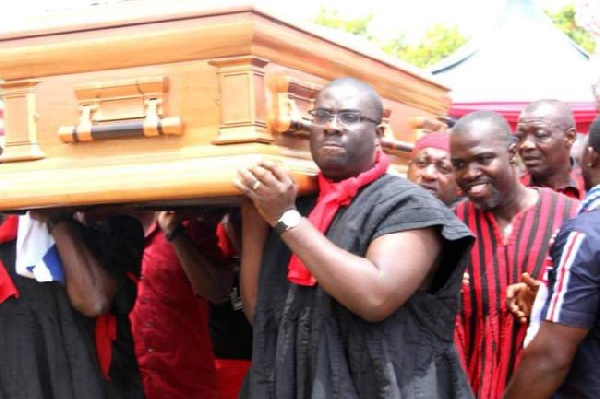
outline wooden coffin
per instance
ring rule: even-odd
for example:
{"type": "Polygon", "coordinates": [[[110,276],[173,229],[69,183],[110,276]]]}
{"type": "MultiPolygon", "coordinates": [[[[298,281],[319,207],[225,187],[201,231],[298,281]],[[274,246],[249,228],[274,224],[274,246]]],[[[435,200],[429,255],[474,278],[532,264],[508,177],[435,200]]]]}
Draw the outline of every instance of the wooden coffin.
{"type": "Polygon", "coordinates": [[[445,115],[450,103],[447,89],[423,74],[364,45],[316,27],[293,24],[250,5],[211,8],[202,2],[176,1],[164,2],[134,1],[51,15],[31,22],[18,32],[0,32],[0,88],[4,105],[5,147],[0,159],[0,210],[18,210],[45,207],[119,203],[130,203],[162,206],[230,201],[239,194],[232,183],[238,168],[266,158],[284,162],[295,174],[304,193],[313,187],[316,170],[308,151],[308,114],[315,94],[328,81],[341,76],[353,76],[371,84],[385,99],[387,129],[385,147],[402,173],[408,160],[406,150],[416,137],[419,120],[445,115]]]}

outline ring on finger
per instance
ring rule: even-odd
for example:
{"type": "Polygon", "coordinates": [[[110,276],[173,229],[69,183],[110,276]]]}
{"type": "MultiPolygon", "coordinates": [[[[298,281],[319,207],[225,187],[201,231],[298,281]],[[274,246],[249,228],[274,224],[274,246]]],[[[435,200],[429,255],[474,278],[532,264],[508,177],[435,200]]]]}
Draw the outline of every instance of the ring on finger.
{"type": "Polygon", "coordinates": [[[255,191],[262,185],[262,182],[259,180],[255,180],[251,187],[252,190],[255,191]]]}

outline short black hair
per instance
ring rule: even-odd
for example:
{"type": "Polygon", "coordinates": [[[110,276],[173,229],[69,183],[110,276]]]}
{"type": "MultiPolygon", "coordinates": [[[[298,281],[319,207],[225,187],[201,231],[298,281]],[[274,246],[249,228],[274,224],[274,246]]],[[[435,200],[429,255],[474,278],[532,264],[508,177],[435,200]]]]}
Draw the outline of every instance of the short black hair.
{"type": "Polygon", "coordinates": [[[335,87],[342,86],[349,86],[353,87],[357,89],[368,98],[372,105],[375,112],[374,118],[377,123],[381,123],[383,115],[383,104],[380,95],[368,84],[364,82],[354,78],[350,77],[344,77],[333,80],[323,87],[322,91],[335,87]]]}
{"type": "Polygon", "coordinates": [[[514,134],[513,136],[510,126],[504,117],[499,113],[491,111],[475,111],[464,116],[458,119],[452,129],[452,135],[458,135],[466,133],[474,123],[486,123],[493,128],[494,134],[494,139],[506,143],[506,147],[515,142],[514,134]]]}
{"type": "Polygon", "coordinates": [[[588,136],[588,146],[593,148],[594,151],[600,153],[600,116],[597,116],[593,121],[590,126],[588,136]]]}
{"type": "Polygon", "coordinates": [[[541,99],[528,104],[523,111],[522,114],[527,114],[536,112],[539,108],[549,107],[554,110],[554,116],[559,123],[561,128],[565,130],[574,129],[576,124],[572,109],[569,105],[559,100],[553,99],[541,99]]]}

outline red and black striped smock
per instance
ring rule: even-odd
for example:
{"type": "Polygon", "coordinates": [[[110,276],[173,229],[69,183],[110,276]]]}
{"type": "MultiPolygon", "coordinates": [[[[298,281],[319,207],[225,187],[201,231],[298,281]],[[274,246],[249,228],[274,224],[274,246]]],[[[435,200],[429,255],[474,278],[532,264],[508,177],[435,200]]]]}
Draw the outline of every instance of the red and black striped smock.
{"type": "Polygon", "coordinates": [[[515,368],[516,362],[522,348],[527,326],[521,325],[506,307],[505,295],[507,286],[520,281],[522,272],[528,272],[534,279],[540,279],[552,234],[567,220],[575,215],[579,202],[547,188],[539,188],[540,199],[536,205],[517,214],[513,221],[513,228],[505,244],[500,228],[492,212],[479,210],[469,201],[460,202],[455,211],[459,219],[463,221],[476,236],[477,240],[471,252],[468,268],[470,279],[469,286],[462,289],[462,309],[457,318],[456,339],[458,349],[465,364],[471,387],[479,399],[499,399],[515,368]]]}

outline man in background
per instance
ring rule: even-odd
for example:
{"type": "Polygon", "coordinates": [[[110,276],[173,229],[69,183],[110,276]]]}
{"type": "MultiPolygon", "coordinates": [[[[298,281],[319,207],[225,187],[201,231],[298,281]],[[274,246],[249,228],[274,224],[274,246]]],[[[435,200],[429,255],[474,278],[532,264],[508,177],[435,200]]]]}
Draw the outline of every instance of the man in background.
{"type": "Polygon", "coordinates": [[[429,191],[448,206],[452,208],[460,198],[458,194],[458,188],[455,180],[454,169],[450,160],[449,137],[447,133],[439,132],[434,132],[425,135],[417,141],[411,154],[411,159],[409,163],[407,175],[408,179],[425,189],[429,191]]]}
{"type": "Polygon", "coordinates": [[[527,170],[520,180],[525,186],[536,187],[548,187],[576,199],[582,199],[585,194],[585,185],[581,174],[581,170],[571,157],[571,150],[576,138],[575,120],[571,108],[566,104],[557,100],[545,99],[530,103],[521,113],[518,120],[515,135],[517,142],[518,152],[527,170]]]}
{"type": "Polygon", "coordinates": [[[140,212],[136,215],[144,224],[146,241],[138,298],[131,316],[137,354],[147,399],[161,399],[165,398],[180,399],[219,399],[215,361],[209,333],[209,302],[221,303],[227,299],[233,276],[232,271],[221,256],[216,235],[216,227],[222,212],[215,216],[208,213],[199,220],[198,215],[181,212],[140,212]]]}
{"type": "Polygon", "coordinates": [[[590,399],[600,397],[600,241],[600,118],[596,118],[591,126],[581,165],[588,193],[582,204],[577,217],[565,223],[556,237],[551,253],[553,267],[548,274],[548,295],[536,297],[536,308],[539,301],[543,301],[539,331],[524,352],[515,374],[505,394],[504,399],[559,399],[582,398],[590,399]]]}

